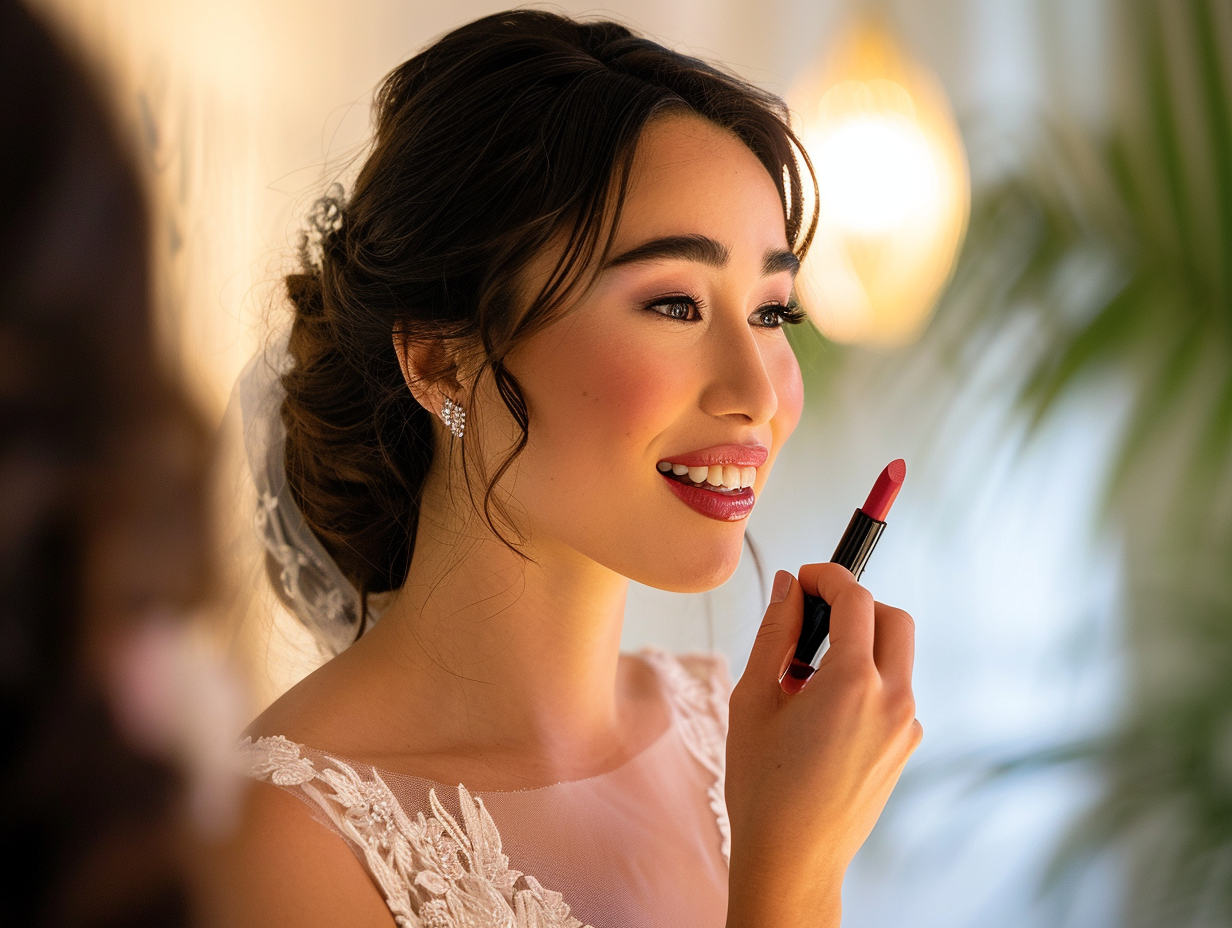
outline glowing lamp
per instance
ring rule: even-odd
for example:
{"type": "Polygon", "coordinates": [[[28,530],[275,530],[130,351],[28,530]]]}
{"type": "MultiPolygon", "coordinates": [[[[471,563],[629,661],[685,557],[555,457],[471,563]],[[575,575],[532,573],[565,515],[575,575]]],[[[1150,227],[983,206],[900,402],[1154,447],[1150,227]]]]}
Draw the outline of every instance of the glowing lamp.
{"type": "Polygon", "coordinates": [[[807,73],[788,96],[799,122],[796,128],[816,170],[820,208],[817,234],[798,281],[798,294],[823,332],[833,340],[890,346],[904,344],[918,335],[951,272],[969,217],[970,185],[965,152],[945,95],[934,75],[910,60],[881,21],[866,18],[848,28],[814,69],[807,73]]]}

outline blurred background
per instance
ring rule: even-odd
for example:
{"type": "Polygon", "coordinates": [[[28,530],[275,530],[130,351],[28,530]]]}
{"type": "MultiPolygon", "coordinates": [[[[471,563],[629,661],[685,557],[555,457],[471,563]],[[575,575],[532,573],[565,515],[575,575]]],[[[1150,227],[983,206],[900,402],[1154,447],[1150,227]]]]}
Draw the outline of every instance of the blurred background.
{"type": "MultiPolygon", "coordinates": [[[[719,62],[787,98],[820,176],[820,233],[799,288],[816,324],[791,333],[808,386],[806,412],[749,524],[766,572],[825,558],[879,470],[893,457],[906,457],[910,476],[864,583],[917,619],[917,709],[927,736],[845,886],[846,926],[1196,926],[1232,924],[1232,11],[1226,0],[945,0],[860,3],[843,0],[627,0],[606,5],[553,4],[569,14],[613,16],[670,46],[719,62]]],[[[383,75],[442,32],[506,4],[298,0],[30,0],[30,5],[105,75],[152,190],[154,273],[160,347],[214,423],[222,423],[235,376],[283,324],[280,276],[292,267],[304,212],[331,182],[345,183],[365,150],[370,96],[383,75]]],[[[726,586],[702,597],[633,590],[624,634],[629,647],[720,648],[740,672],[767,595],[751,557],[726,586]]],[[[274,615],[258,632],[246,621],[233,644],[255,670],[256,710],[314,665],[316,653],[267,597],[245,608],[274,615]]],[[[233,505],[219,517],[244,523],[248,510],[233,505]]]]}

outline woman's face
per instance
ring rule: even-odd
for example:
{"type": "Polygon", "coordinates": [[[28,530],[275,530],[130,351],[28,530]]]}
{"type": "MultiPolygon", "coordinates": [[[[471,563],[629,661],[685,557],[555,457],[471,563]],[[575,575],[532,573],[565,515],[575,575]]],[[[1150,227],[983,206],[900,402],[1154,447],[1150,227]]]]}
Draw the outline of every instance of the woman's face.
{"type": "Polygon", "coordinates": [[[779,195],[765,168],[736,137],[697,117],[673,114],[651,122],[638,145],[627,199],[609,258],[593,286],[560,319],[532,337],[509,358],[508,367],[521,383],[529,411],[530,443],[502,483],[524,516],[535,553],[587,559],[651,587],[682,592],[711,589],[731,576],[740,558],[745,521],[778,453],[801,417],[802,377],[777,312],[789,302],[796,262],[788,250],[779,195]],[[712,488],[716,478],[729,486],[712,488]]]}

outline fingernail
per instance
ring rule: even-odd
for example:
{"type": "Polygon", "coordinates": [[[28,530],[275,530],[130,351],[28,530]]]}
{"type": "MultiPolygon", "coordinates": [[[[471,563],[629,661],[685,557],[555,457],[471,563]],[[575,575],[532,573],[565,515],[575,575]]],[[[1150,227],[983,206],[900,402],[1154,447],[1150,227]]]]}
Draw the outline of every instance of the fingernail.
{"type": "Polygon", "coordinates": [[[772,589],[772,593],[770,602],[773,604],[779,603],[785,600],[790,590],[793,578],[790,572],[781,570],[776,573],[772,589]]]}

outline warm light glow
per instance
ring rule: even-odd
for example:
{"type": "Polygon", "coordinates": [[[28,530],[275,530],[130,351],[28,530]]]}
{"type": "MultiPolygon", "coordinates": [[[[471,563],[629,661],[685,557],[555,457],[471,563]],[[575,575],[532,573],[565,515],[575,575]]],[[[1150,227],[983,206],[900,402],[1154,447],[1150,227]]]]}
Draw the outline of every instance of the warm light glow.
{"type": "Polygon", "coordinates": [[[945,96],[931,74],[909,61],[880,22],[864,21],[847,30],[818,67],[804,78],[790,97],[800,119],[799,134],[818,174],[819,230],[797,288],[825,335],[838,341],[892,345],[907,342],[919,333],[951,271],[965,228],[969,206],[969,183],[965,154],[945,96]]]}
{"type": "Polygon", "coordinates": [[[937,169],[926,139],[917,126],[904,119],[875,116],[862,116],[848,120],[827,135],[805,141],[814,151],[822,198],[831,207],[835,223],[857,233],[879,233],[893,229],[910,218],[927,212],[938,205],[940,186],[937,169]]]}

